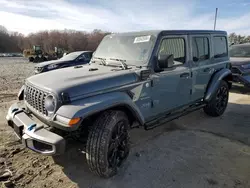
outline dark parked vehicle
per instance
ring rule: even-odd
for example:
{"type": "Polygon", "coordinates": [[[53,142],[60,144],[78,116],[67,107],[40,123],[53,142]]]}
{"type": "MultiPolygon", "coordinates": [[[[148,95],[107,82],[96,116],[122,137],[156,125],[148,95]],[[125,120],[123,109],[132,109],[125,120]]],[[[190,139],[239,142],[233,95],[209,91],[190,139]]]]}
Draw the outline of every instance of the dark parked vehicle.
{"type": "Polygon", "coordinates": [[[239,44],[230,46],[230,59],[232,67],[233,79],[234,82],[239,83],[245,86],[250,87],[250,43],[246,43],[244,44],[239,44]]]}
{"type": "Polygon", "coordinates": [[[64,68],[68,67],[81,65],[89,63],[89,62],[92,57],[93,52],[91,51],[77,51],[68,54],[57,60],[53,60],[40,63],[35,66],[35,74],[37,74],[53,70],[57,69],[64,68]]]}
{"type": "Polygon", "coordinates": [[[86,157],[90,170],[102,177],[110,177],[116,174],[119,168],[128,156],[130,151],[129,130],[136,126],[140,126],[147,130],[196,110],[203,108],[205,113],[211,116],[216,117],[223,114],[227,106],[232,77],[228,52],[227,33],[223,31],[150,31],[112,34],[105,36],[95,52],[90,63],[80,67],[71,67],[28,77],[18,96],[20,101],[15,103],[10,107],[6,118],[8,123],[14,130],[16,134],[23,142],[26,147],[44,155],[51,155],[62,154],[67,151],[65,146],[68,138],[80,138],[86,141],[86,157]]]}

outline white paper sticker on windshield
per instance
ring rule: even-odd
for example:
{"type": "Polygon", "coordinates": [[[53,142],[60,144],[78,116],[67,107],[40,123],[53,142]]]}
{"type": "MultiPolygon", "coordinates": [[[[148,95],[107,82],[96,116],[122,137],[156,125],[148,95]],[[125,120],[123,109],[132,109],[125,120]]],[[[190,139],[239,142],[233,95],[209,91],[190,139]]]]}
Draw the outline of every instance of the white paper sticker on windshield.
{"type": "Polygon", "coordinates": [[[150,41],[150,36],[140,36],[142,37],[137,37],[135,38],[134,43],[139,43],[146,42],[150,41]]]}

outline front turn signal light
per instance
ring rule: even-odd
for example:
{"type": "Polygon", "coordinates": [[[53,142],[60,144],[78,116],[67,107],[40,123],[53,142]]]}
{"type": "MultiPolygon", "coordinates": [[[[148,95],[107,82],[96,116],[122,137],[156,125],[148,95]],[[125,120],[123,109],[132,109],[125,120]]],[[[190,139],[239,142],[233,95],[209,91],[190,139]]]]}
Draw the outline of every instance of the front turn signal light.
{"type": "Polygon", "coordinates": [[[77,117],[79,118],[74,118],[69,121],[68,125],[72,126],[73,125],[77,124],[81,119],[82,118],[77,117]]]}

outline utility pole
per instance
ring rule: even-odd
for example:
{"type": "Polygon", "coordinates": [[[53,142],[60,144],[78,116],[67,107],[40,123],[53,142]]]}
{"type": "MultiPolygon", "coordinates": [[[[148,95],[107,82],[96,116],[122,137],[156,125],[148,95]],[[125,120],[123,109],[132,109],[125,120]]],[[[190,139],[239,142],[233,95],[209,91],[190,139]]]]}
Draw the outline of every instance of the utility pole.
{"type": "Polygon", "coordinates": [[[217,16],[218,8],[216,8],[215,16],[214,25],[214,31],[216,28],[217,16]]]}

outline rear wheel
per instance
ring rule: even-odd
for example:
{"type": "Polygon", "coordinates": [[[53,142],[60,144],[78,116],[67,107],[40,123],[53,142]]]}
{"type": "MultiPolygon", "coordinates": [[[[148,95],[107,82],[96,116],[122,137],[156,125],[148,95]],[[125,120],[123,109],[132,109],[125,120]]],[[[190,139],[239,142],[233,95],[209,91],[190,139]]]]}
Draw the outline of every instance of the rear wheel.
{"type": "Polygon", "coordinates": [[[33,57],[29,57],[29,62],[33,62],[34,60],[34,58],[33,57]]]}
{"type": "Polygon", "coordinates": [[[129,152],[129,135],[128,131],[129,127],[129,122],[127,117],[125,113],[121,111],[107,111],[100,115],[91,128],[88,137],[86,151],[87,152],[86,156],[88,165],[91,171],[102,177],[108,178],[116,174],[119,167],[121,166],[128,156],[129,152]]]}
{"type": "Polygon", "coordinates": [[[217,90],[215,95],[214,95],[209,103],[204,108],[204,112],[209,115],[215,117],[219,116],[223,114],[226,108],[228,103],[229,91],[229,87],[227,82],[223,80],[222,80],[217,90]]]}

